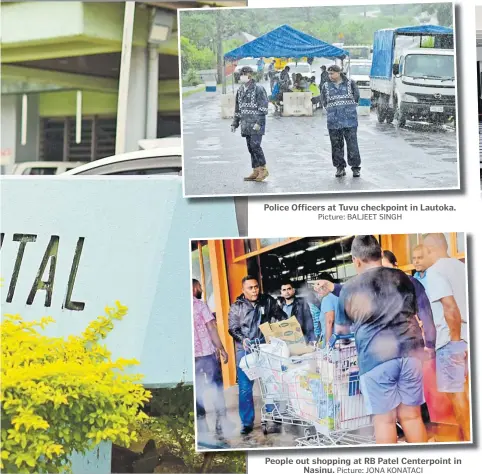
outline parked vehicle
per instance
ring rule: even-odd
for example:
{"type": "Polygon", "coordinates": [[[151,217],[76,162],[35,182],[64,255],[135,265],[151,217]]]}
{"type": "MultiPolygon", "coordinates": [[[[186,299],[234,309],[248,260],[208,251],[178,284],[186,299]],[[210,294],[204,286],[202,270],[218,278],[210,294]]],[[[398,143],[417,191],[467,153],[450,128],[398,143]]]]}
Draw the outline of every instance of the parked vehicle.
{"type": "Polygon", "coordinates": [[[351,60],[347,65],[346,70],[347,76],[355,82],[359,88],[370,88],[370,78],[371,60],[351,60]]]}
{"type": "Polygon", "coordinates": [[[64,175],[153,175],[159,174],[180,176],[182,168],[181,149],[181,139],[177,137],[173,137],[156,140],[151,146],[147,145],[148,141],[141,140],[140,145],[144,143],[145,149],[139,151],[126,153],[104,158],[88,163],[64,173],[64,175]]]}
{"type": "Polygon", "coordinates": [[[37,176],[42,175],[58,175],[85,164],[85,162],[54,161],[34,161],[30,162],[16,163],[13,167],[11,173],[7,173],[5,174],[22,175],[33,175],[37,176]]]}
{"type": "Polygon", "coordinates": [[[243,58],[238,61],[235,69],[233,73],[234,77],[235,83],[238,83],[240,78],[240,73],[241,69],[245,66],[250,66],[255,71],[257,71],[257,64],[259,60],[259,58],[243,58]]]}
{"type": "Polygon", "coordinates": [[[286,64],[290,69],[290,75],[294,73],[297,74],[302,74],[302,76],[305,76],[310,77],[315,74],[315,72],[310,65],[306,62],[291,62],[286,64]]]}
{"type": "Polygon", "coordinates": [[[349,53],[350,60],[364,60],[371,61],[372,57],[373,49],[371,45],[344,45],[344,44],[340,47],[349,53]]]}
{"type": "Polygon", "coordinates": [[[405,125],[407,120],[418,121],[427,121],[431,123],[443,123],[449,120],[455,121],[456,113],[456,89],[453,38],[453,29],[431,25],[419,26],[380,30],[374,33],[373,59],[370,76],[372,99],[376,107],[379,122],[391,123],[395,118],[401,128],[405,125]]]}

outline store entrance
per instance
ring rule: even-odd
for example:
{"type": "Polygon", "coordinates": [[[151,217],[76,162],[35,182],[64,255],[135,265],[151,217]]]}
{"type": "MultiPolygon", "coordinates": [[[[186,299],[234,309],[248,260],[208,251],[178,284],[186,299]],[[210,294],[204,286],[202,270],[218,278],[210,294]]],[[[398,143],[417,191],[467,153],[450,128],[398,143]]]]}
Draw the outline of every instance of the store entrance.
{"type": "Polygon", "coordinates": [[[281,282],[289,280],[304,293],[309,291],[309,282],[320,279],[327,279],[337,283],[342,283],[356,274],[351,255],[351,246],[354,236],[348,236],[342,236],[303,238],[269,250],[247,260],[248,272],[259,276],[262,286],[262,291],[276,297],[280,295],[281,282]]]}

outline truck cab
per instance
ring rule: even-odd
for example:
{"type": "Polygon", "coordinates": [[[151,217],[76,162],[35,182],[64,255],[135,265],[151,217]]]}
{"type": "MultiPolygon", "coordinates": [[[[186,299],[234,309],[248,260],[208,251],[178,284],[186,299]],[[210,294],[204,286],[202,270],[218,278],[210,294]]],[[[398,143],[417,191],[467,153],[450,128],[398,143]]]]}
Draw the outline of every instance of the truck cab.
{"type": "Polygon", "coordinates": [[[419,25],[415,26],[379,30],[374,33],[373,56],[370,77],[372,101],[377,110],[378,121],[390,123],[396,118],[399,127],[405,126],[407,120],[428,122],[439,124],[452,121],[455,126],[456,116],[456,88],[453,28],[436,25],[419,25]]]}
{"type": "Polygon", "coordinates": [[[399,124],[403,126],[407,120],[422,120],[432,122],[439,120],[445,120],[451,117],[455,117],[456,100],[454,54],[453,50],[426,48],[418,48],[404,51],[393,66],[394,80],[394,108],[397,113],[399,124]]]}

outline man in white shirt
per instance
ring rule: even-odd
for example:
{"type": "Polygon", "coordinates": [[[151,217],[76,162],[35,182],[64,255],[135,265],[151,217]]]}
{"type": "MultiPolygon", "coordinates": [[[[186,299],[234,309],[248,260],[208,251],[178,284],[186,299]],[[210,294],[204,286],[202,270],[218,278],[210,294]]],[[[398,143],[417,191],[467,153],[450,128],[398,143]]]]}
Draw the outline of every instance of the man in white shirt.
{"type": "Polygon", "coordinates": [[[432,306],[433,317],[437,332],[436,351],[437,390],[448,394],[452,404],[457,421],[462,430],[464,441],[470,441],[470,409],[468,393],[467,346],[468,341],[467,326],[466,276],[465,265],[457,259],[448,257],[448,246],[444,234],[439,234],[427,234],[424,239],[425,255],[427,269],[425,277],[419,281],[424,285],[432,306]]]}

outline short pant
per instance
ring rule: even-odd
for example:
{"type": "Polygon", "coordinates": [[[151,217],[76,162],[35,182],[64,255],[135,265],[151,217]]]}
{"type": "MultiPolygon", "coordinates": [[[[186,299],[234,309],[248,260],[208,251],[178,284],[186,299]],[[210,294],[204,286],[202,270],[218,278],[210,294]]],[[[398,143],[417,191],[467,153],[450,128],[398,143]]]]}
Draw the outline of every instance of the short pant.
{"type": "Polygon", "coordinates": [[[363,396],[368,414],[372,415],[383,414],[387,413],[396,408],[402,403],[409,406],[421,406],[424,402],[423,377],[423,365],[420,359],[413,357],[402,357],[383,362],[368,372],[360,376],[360,386],[363,396]]]}
{"type": "Polygon", "coordinates": [[[452,341],[447,344],[436,351],[436,371],[437,389],[439,392],[452,393],[459,393],[464,392],[464,387],[468,371],[467,346],[466,341],[452,341]]]}

